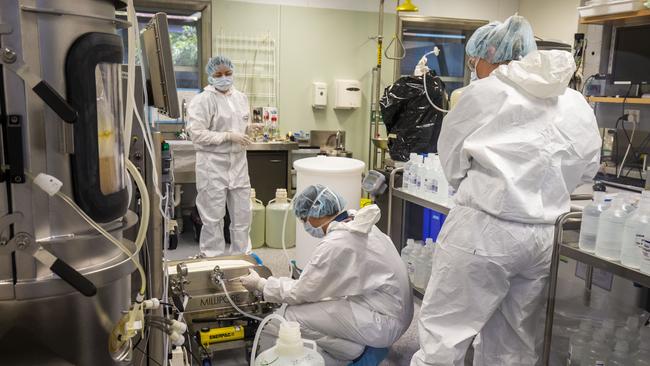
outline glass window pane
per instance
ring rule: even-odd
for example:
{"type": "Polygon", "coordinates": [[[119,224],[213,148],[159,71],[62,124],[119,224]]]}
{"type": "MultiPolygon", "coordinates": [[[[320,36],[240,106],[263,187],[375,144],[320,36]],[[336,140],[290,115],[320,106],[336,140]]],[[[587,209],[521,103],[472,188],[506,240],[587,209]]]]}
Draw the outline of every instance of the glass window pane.
{"type": "Polygon", "coordinates": [[[406,55],[400,64],[400,73],[403,75],[412,75],[415,67],[423,55],[431,51],[437,46],[440,51],[439,56],[431,55],[427,56],[428,61],[427,66],[444,79],[447,87],[447,92],[450,93],[455,89],[463,86],[463,81],[465,77],[465,50],[466,36],[462,30],[438,30],[411,28],[405,28],[402,33],[403,37],[403,42],[406,49],[406,55]],[[454,78],[453,81],[445,80],[448,78],[454,78]]]}
{"type": "Polygon", "coordinates": [[[98,145],[100,188],[103,194],[107,195],[123,190],[125,187],[123,143],[122,130],[122,106],[121,65],[112,63],[101,63],[96,66],[95,71],[98,145]]]}

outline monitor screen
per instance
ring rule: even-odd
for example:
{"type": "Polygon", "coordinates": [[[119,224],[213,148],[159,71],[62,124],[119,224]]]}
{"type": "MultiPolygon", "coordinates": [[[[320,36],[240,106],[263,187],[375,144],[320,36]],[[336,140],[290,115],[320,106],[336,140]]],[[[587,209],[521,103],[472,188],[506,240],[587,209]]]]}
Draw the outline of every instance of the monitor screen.
{"type": "Polygon", "coordinates": [[[642,25],[644,26],[626,27],[621,27],[616,30],[615,48],[613,57],[612,74],[614,82],[630,82],[633,84],[650,83],[650,46],[647,44],[650,39],[650,25],[642,25]]]}

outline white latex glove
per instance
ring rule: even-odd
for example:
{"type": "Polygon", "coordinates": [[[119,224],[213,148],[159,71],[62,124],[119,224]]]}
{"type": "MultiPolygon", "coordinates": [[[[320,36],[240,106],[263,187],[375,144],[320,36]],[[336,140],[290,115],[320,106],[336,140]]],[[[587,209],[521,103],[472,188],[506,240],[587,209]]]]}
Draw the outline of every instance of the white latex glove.
{"type": "Polygon", "coordinates": [[[255,270],[249,269],[249,275],[241,278],[240,280],[243,286],[250,292],[257,290],[263,292],[265,284],[267,280],[259,276],[259,275],[255,270]]]}
{"type": "Polygon", "coordinates": [[[251,144],[253,142],[252,141],[247,135],[235,132],[228,132],[228,140],[233,141],[231,142],[237,143],[243,146],[247,146],[251,144]]]}

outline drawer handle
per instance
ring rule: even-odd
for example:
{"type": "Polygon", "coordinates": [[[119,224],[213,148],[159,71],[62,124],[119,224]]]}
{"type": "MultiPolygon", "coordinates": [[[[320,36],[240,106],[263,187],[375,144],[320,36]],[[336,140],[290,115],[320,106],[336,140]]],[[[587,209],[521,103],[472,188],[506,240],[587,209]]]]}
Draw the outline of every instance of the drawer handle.
{"type": "Polygon", "coordinates": [[[270,160],[271,163],[281,163],[282,161],[283,160],[279,160],[275,159],[276,160],[270,160]]]}

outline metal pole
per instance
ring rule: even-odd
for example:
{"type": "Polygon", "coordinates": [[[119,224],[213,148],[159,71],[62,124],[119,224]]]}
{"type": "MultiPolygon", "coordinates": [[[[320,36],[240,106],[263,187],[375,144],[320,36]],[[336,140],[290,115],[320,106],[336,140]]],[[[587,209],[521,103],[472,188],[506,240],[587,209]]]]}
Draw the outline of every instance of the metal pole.
{"type": "Polygon", "coordinates": [[[395,175],[399,172],[403,171],[405,169],[402,167],[391,170],[389,181],[389,191],[388,206],[387,229],[387,236],[389,237],[391,236],[392,214],[392,206],[393,194],[395,179],[395,175]]]}
{"type": "Polygon", "coordinates": [[[379,113],[380,109],[379,106],[381,87],[381,73],[382,59],[383,37],[384,9],[384,0],[380,0],[379,15],[379,19],[377,41],[377,74],[375,88],[375,100],[374,131],[374,138],[379,138],[379,113]]]}
{"type": "MultiPolygon", "coordinates": [[[[147,248],[149,255],[149,269],[150,281],[149,285],[152,297],[161,299],[163,291],[163,227],[162,229],[163,219],[159,208],[161,204],[160,198],[156,193],[153,177],[154,170],[153,167],[147,171],[149,179],[147,181],[151,199],[151,223],[148,236],[147,244],[147,248]]],[[[149,356],[152,360],[157,361],[161,364],[165,364],[166,356],[164,346],[164,337],[161,331],[151,328],[148,348],[149,352],[149,356]]],[[[163,140],[162,136],[160,132],[153,132],[153,145],[158,183],[162,181],[161,173],[162,169],[161,158],[161,147],[163,140]]],[[[162,308],[156,311],[155,315],[162,316],[162,308]]]]}
{"type": "Polygon", "coordinates": [[[581,212],[571,212],[560,215],[556,221],[554,237],[552,258],[550,270],[549,287],[549,291],[547,303],[547,310],[545,324],[543,353],[542,360],[542,365],[548,366],[549,364],[550,356],[555,305],[555,301],[559,271],[560,259],[560,248],[563,236],[563,225],[568,219],[581,217],[581,212]]]}

